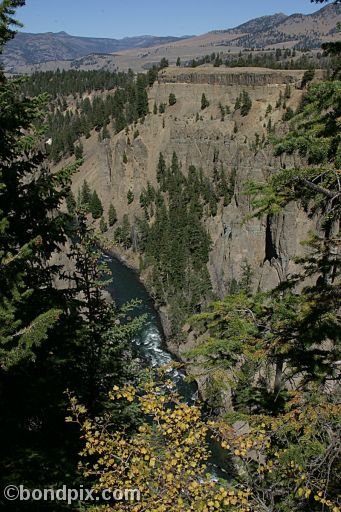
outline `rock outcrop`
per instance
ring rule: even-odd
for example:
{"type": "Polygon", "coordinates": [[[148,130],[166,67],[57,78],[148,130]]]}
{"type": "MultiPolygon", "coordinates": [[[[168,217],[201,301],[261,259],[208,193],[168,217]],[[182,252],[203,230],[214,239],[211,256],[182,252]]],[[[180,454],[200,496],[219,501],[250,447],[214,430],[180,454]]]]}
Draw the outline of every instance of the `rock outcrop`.
{"type": "Polygon", "coordinates": [[[175,83],[204,84],[228,86],[241,86],[246,87],[255,86],[278,85],[289,83],[295,85],[299,85],[305,72],[301,70],[273,70],[266,68],[242,68],[244,67],[230,68],[223,67],[215,68],[210,67],[206,68],[201,67],[197,68],[167,68],[161,71],[158,76],[159,83],[175,83]]]}

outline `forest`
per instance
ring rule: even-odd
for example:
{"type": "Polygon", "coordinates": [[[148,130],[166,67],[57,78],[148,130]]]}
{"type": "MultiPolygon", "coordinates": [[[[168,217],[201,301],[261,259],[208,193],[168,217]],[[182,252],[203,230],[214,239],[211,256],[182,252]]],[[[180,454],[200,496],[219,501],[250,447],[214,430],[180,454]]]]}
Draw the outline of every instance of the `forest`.
{"type": "MultiPolygon", "coordinates": [[[[341,85],[338,42],[324,45],[325,54],[336,58],[325,81],[307,81],[301,106],[288,117],[284,130],[268,135],[274,156],[298,154],[304,166],[274,168],[263,182],[249,180],[244,191],[251,205],[249,218],[270,218],[295,201],[311,217],[319,218],[318,229],[301,242],[308,250],[295,260],[300,269],[271,291],[254,290],[252,272],[245,260],[242,278],[223,299],[213,293],[207,266],[212,241],[205,222],[233,200],[236,175],[216,166],[212,180],[194,166],[183,169],[175,152],[168,162],[160,152],[156,170],[156,187],[148,183],[138,199],[142,214],[131,227],[127,214],[118,226],[115,205],[111,203],[106,220],[98,194],[85,181],[76,199],[71,192],[72,180],[82,163],[81,137],[97,130],[102,141],[148,115],[148,92],[164,62],[144,74],[70,71],[34,75],[27,79],[9,77],[0,69],[0,468],[0,505],[3,510],[51,511],[206,512],[223,511],[254,512],[340,512],[340,379],[341,293],[340,221],[341,211],[341,85]],[[106,299],[104,292],[112,276],[102,257],[102,236],[108,228],[113,226],[115,242],[140,254],[142,266],[149,273],[149,286],[156,306],[169,305],[175,333],[180,337],[185,321],[195,336],[196,342],[184,355],[184,368],[191,367],[192,379],[206,373],[206,402],[185,400],[170,378],[169,367],[148,368],[137,358],[132,341],[145,325],[146,315],[136,315],[137,300],[120,306],[106,299]],[[9,485],[23,485],[30,489],[86,486],[98,493],[115,489],[138,489],[142,500],[121,500],[104,503],[29,501],[7,501],[2,491],[9,485]],[[209,473],[213,442],[223,452],[229,473],[223,478],[209,473]],[[228,392],[231,400],[228,411],[222,406],[228,392]],[[63,158],[75,155],[70,164],[63,167],[63,158]],[[104,219],[99,233],[93,220],[104,219]],[[50,136],[52,147],[43,143],[50,136]],[[111,122],[115,133],[107,131],[111,122]]],[[[1,0],[0,5],[0,54],[21,25],[15,20],[26,0],[1,0]]],[[[246,118],[253,104],[243,90],[235,106],[246,118]]],[[[202,97],[202,110],[208,107],[208,99],[202,97]]],[[[134,201],[133,193],[127,195],[127,203],[134,201]]]]}

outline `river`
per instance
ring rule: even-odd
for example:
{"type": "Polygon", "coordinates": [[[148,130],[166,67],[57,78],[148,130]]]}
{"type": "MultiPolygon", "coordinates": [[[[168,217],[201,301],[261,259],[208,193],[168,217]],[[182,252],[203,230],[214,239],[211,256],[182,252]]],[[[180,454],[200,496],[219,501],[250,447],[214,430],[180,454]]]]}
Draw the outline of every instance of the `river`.
{"type": "MultiPolygon", "coordinates": [[[[141,303],[135,310],[134,315],[147,314],[147,320],[142,330],[134,341],[139,357],[146,363],[148,367],[158,367],[170,363],[177,359],[167,349],[161,322],[152,300],[146,289],[139,279],[137,273],[123,264],[117,259],[108,255],[104,255],[103,257],[112,274],[112,281],[108,286],[108,290],[118,306],[137,298],[141,303]]],[[[198,397],[198,392],[196,384],[187,380],[184,372],[177,369],[173,369],[169,376],[175,383],[179,392],[186,402],[194,402],[198,397]]],[[[224,469],[226,457],[226,452],[223,451],[215,441],[209,441],[210,449],[212,453],[212,457],[210,461],[209,468],[211,473],[222,478],[226,478],[226,470],[224,469]]]]}

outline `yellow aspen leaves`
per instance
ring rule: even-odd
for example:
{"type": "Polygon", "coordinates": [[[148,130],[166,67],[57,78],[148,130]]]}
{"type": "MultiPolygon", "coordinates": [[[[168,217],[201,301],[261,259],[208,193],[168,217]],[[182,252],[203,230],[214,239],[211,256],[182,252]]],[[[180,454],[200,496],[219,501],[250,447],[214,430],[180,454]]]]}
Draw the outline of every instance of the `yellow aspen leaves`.
{"type": "MultiPolygon", "coordinates": [[[[96,510],[105,512],[262,512],[256,492],[260,489],[263,497],[278,477],[281,486],[286,487],[294,506],[315,501],[317,506],[323,506],[326,512],[341,512],[337,502],[332,501],[325,491],[327,481],[324,475],[314,479],[300,456],[295,456],[298,447],[274,442],[282,431],[284,440],[297,431],[309,437],[311,433],[301,428],[301,422],[311,423],[320,417],[321,411],[307,411],[300,415],[290,412],[281,419],[263,416],[260,422],[256,417],[241,433],[224,420],[206,423],[202,420],[200,406],[183,403],[172,386],[154,382],[150,371],[146,380],[137,391],[131,386],[115,387],[110,394],[111,400],[125,400],[128,407],[132,402],[145,422],[133,433],[127,434],[126,430],[110,432],[110,427],[105,428],[103,420],[84,418],[84,410],[74,399],[71,403],[71,415],[67,420],[77,422],[82,430],[83,448],[81,455],[84,460],[83,471],[98,492],[105,489],[138,489],[141,494],[141,502],[119,502],[96,510]],[[236,476],[234,481],[218,481],[207,473],[207,461],[210,455],[207,443],[208,430],[219,440],[228,460],[246,472],[252,468],[245,481],[241,470],[241,477],[236,476]],[[244,482],[256,482],[258,486],[251,484],[249,489],[244,482]]],[[[330,425],[330,411],[321,405],[322,411],[330,425]]],[[[333,406],[332,413],[336,417],[339,410],[333,406]]]]}

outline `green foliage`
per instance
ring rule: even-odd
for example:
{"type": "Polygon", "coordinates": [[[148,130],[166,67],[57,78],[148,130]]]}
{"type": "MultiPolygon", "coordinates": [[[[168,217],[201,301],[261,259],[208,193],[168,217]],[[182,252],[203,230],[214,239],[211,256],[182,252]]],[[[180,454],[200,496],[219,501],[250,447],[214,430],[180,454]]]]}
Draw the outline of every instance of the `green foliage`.
{"type": "Polygon", "coordinates": [[[292,121],[290,133],[282,140],[277,141],[275,145],[275,150],[277,155],[285,153],[293,154],[296,150],[303,157],[307,158],[310,164],[325,164],[333,161],[336,168],[340,165],[337,157],[339,146],[338,142],[339,124],[338,118],[341,112],[341,102],[339,92],[340,82],[336,81],[331,81],[312,85],[303,100],[297,116],[292,121]]]}
{"type": "Polygon", "coordinates": [[[301,86],[303,88],[307,86],[308,83],[312,81],[315,75],[315,70],[313,69],[309,69],[307,70],[306,70],[303,76],[301,86]]]}
{"type": "Polygon", "coordinates": [[[202,306],[210,295],[210,282],[206,265],[207,265],[210,246],[210,239],[201,221],[204,214],[215,213],[217,200],[213,188],[208,179],[204,177],[202,171],[197,171],[195,167],[190,166],[187,178],[182,174],[176,154],[174,152],[171,165],[167,166],[162,154],[160,154],[157,172],[158,190],[148,185],[141,195],[140,202],[147,222],[140,222],[140,249],[144,255],[144,265],[150,269],[150,281],[158,302],[164,304],[170,304],[174,329],[178,329],[186,316],[202,306]]]}
{"type": "MultiPolygon", "coordinates": [[[[60,252],[60,248],[66,240],[68,229],[68,216],[58,211],[70,192],[70,180],[76,166],[65,168],[53,175],[44,165],[44,156],[37,148],[41,140],[41,132],[35,129],[35,122],[41,119],[41,108],[46,98],[27,99],[21,96],[19,90],[20,84],[15,80],[8,81],[1,73],[0,80],[0,234],[0,313],[1,321],[0,334],[1,368],[4,370],[21,363],[23,359],[34,359],[37,348],[46,340],[49,329],[56,325],[60,316],[60,306],[64,299],[63,294],[58,295],[53,289],[53,280],[58,274],[59,268],[51,264],[50,269],[44,264],[55,253],[60,252]]],[[[7,15],[12,13],[12,7],[20,4],[14,2],[6,2],[1,6],[4,18],[0,20],[1,26],[0,37],[9,38],[6,27],[7,15]]]]}
{"type": "Polygon", "coordinates": [[[118,243],[122,244],[123,247],[127,249],[131,247],[132,243],[131,229],[131,225],[127,214],[126,213],[123,217],[121,226],[118,227],[115,231],[115,239],[118,243]]]}
{"type": "Polygon", "coordinates": [[[134,195],[132,191],[133,190],[129,190],[127,194],[127,200],[129,206],[134,200],[134,195]]]}
{"type": "Polygon", "coordinates": [[[25,0],[2,0],[0,7],[1,30],[0,49],[0,53],[3,53],[3,48],[10,40],[14,38],[16,32],[15,28],[23,25],[13,18],[17,7],[25,6],[25,0]]]}
{"type": "Polygon", "coordinates": [[[229,106],[228,105],[224,106],[220,103],[219,104],[219,108],[221,115],[221,121],[224,121],[225,119],[225,115],[231,114],[230,113],[231,111],[229,106]]]}
{"type": "Polygon", "coordinates": [[[252,107],[252,102],[250,97],[247,91],[244,90],[239,96],[236,100],[235,106],[235,110],[240,110],[241,115],[243,116],[247,116],[250,111],[252,107]]]}
{"type": "MultiPolygon", "coordinates": [[[[290,131],[280,139],[274,139],[275,151],[277,155],[293,154],[297,153],[307,162],[304,167],[288,169],[284,168],[270,174],[265,184],[250,183],[248,189],[251,198],[255,216],[268,215],[268,222],[272,215],[279,213],[285,206],[294,201],[306,209],[309,216],[319,216],[319,232],[310,234],[309,239],[303,243],[308,249],[302,257],[296,259],[296,263],[300,264],[300,271],[295,275],[289,277],[272,295],[272,304],[284,295],[290,300],[295,300],[295,318],[290,317],[288,307],[283,312],[283,318],[287,317],[285,330],[279,332],[279,340],[282,344],[281,355],[287,374],[301,371],[301,381],[309,387],[315,381],[324,384],[335,379],[336,361],[339,357],[340,333],[339,303],[340,289],[341,263],[339,251],[340,223],[340,192],[338,151],[340,136],[340,82],[330,81],[311,85],[303,100],[299,110],[290,123],[290,131]],[[295,295],[294,291],[300,282],[302,289],[301,295],[295,295]]],[[[279,375],[283,374],[283,369],[279,368],[279,375]]]]}
{"type": "Polygon", "coordinates": [[[117,213],[115,208],[111,202],[110,204],[108,214],[108,222],[110,227],[112,227],[117,221],[117,213]]]}
{"type": "Polygon", "coordinates": [[[171,106],[175,105],[177,100],[176,101],[176,97],[174,93],[170,93],[169,98],[169,105],[171,106]]]}
{"type": "Polygon", "coordinates": [[[266,111],[266,115],[270,114],[271,113],[273,109],[272,110],[272,105],[270,104],[268,104],[266,111]]]}
{"type": "Polygon", "coordinates": [[[205,94],[203,92],[201,99],[201,110],[202,110],[206,109],[209,105],[209,101],[207,99],[205,94]]]}
{"type": "Polygon", "coordinates": [[[162,114],[165,112],[166,108],[166,104],[164,103],[160,103],[159,108],[159,113],[162,114]]]}
{"type": "Polygon", "coordinates": [[[94,190],[91,196],[89,204],[89,210],[91,213],[94,219],[98,219],[102,217],[103,213],[103,207],[100,199],[96,191],[97,190],[94,190]]]}
{"type": "Polygon", "coordinates": [[[103,215],[100,220],[100,229],[101,233],[103,233],[107,232],[108,228],[107,223],[105,221],[103,215]]]}
{"type": "Polygon", "coordinates": [[[56,163],[64,157],[77,152],[76,158],[81,158],[78,141],[81,136],[90,137],[91,130],[95,129],[99,134],[100,141],[110,138],[109,123],[113,122],[116,134],[132,123],[148,114],[148,100],[147,89],[150,84],[150,75],[139,74],[136,78],[130,70],[126,73],[118,72],[112,73],[105,71],[57,71],[55,72],[39,72],[21,83],[22,93],[33,96],[42,92],[48,92],[52,99],[49,109],[46,113],[47,135],[52,139],[52,144],[49,150],[49,158],[56,163]],[[76,109],[69,109],[65,98],[71,93],[76,100],[76,109]],[[89,93],[94,90],[111,91],[95,96],[90,99],[88,94],[84,99],[84,91],[89,93]]]}
{"type": "Polygon", "coordinates": [[[75,145],[74,149],[74,153],[76,160],[82,160],[83,158],[84,149],[82,143],[80,142],[79,144],[75,145]]]}
{"type": "Polygon", "coordinates": [[[304,375],[304,381],[322,383],[337,377],[332,368],[337,356],[334,350],[322,350],[321,345],[327,336],[337,342],[339,325],[336,315],[323,305],[318,306],[310,301],[311,297],[290,292],[283,294],[257,294],[249,297],[243,292],[226,297],[223,301],[213,303],[209,311],[193,317],[192,322],[197,329],[208,331],[209,336],[187,355],[195,359],[195,364],[208,368],[225,368],[230,371],[229,385],[236,390],[235,409],[247,413],[251,411],[261,413],[277,409],[281,404],[285,396],[285,389],[291,380],[304,375]],[[318,319],[318,326],[311,320],[315,314],[318,319]],[[268,369],[267,378],[264,373],[264,368],[268,369]],[[240,394],[240,389],[244,389],[243,395],[240,394]],[[268,372],[272,365],[272,373],[268,372]],[[245,378],[247,385],[245,389],[245,378]]]}
{"type": "Polygon", "coordinates": [[[282,117],[282,120],[285,121],[290,121],[294,116],[295,115],[293,109],[291,107],[287,107],[285,112],[282,117]]]}
{"type": "Polygon", "coordinates": [[[140,118],[148,114],[149,110],[148,108],[148,104],[147,85],[146,78],[144,74],[140,74],[137,76],[136,87],[136,108],[138,117],[140,118]]]}
{"type": "Polygon", "coordinates": [[[100,136],[101,134],[101,141],[106,141],[104,140],[110,139],[110,135],[107,125],[106,125],[104,126],[103,126],[102,130],[100,136]]]}
{"type": "Polygon", "coordinates": [[[247,428],[236,431],[231,424],[231,420],[218,422],[213,426],[223,447],[228,449],[230,454],[234,456],[239,482],[251,489],[252,510],[259,511],[263,510],[315,512],[323,510],[335,512],[340,511],[338,494],[339,480],[339,465],[337,461],[340,451],[338,444],[335,440],[340,438],[340,424],[338,420],[340,413],[340,408],[332,393],[324,394],[318,388],[310,391],[291,392],[285,412],[270,415],[251,414],[247,416],[247,428]],[[253,450],[257,450],[257,457],[252,457],[253,450]]]}
{"type": "Polygon", "coordinates": [[[67,195],[66,198],[66,203],[67,209],[69,214],[72,215],[75,213],[76,207],[77,205],[75,197],[71,190],[70,190],[67,195]]]}
{"type": "MultiPolygon", "coordinates": [[[[63,480],[66,484],[77,481],[75,456],[78,450],[77,438],[64,427],[65,403],[64,391],[68,386],[76,390],[93,411],[96,401],[102,411],[100,392],[119,373],[118,356],[121,347],[111,341],[96,346],[97,337],[93,336],[95,330],[109,337],[103,324],[107,318],[92,301],[91,312],[92,318],[96,317],[96,328],[91,322],[84,292],[88,290],[78,257],[76,265],[79,272],[72,276],[65,274],[73,267],[67,247],[72,243],[77,254],[85,257],[80,246],[83,234],[80,219],[71,218],[62,207],[66,200],[71,216],[76,215],[74,199],[70,191],[71,178],[78,164],[52,172],[41,149],[46,136],[41,129],[46,97],[29,98],[22,93],[22,80],[8,80],[0,72],[0,389],[1,438],[7,441],[1,445],[1,485],[25,483],[32,488],[53,487],[63,480]],[[56,262],[63,260],[65,267],[56,262]],[[107,361],[107,351],[112,351],[107,361]]],[[[14,7],[25,4],[18,1],[3,1],[0,6],[0,48],[12,35],[9,26],[14,7]]],[[[34,503],[32,510],[44,510],[47,506],[34,503]]],[[[88,188],[84,187],[86,203],[89,199],[88,188]]],[[[102,293],[98,284],[98,297],[102,293]]]]}
{"type": "MultiPolygon", "coordinates": [[[[263,50],[259,48],[255,52],[253,48],[248,51],[246,48],[241,52],[237,53],[233,52],[229,52],[223,56],[220,56],[215,53],[205,55],[192,60],[189,66],[196,67],[202,65],[211,63],[219,66],[223,64],[228,67],[257,67],[273,69],[296,70],[317,69],[334,70],[338,71],[340,65],[339,58],[341,46],[338,41],[321,44],[324,53],[319,52],[315,53],[311,52],[310,48],[276,49],[269,49],[263,50]]],[[[311,47],[320,48],[320,38],[313,33],[305,39],[311,47]]],[[[291,35],[292,41],[295,41],[295,36],[291,35]]]]}
{"type": "Polygon", "coordinates": [[[84,181],[81,189],[80,198],[80,202],[79,206],[81,206],[86,209],[85,210],[89,211],[92,195],[91,190],[87,181],[85,179],[84,181]]]}
{"type": "Polygon", "coordinates": [[[168,60],[164,57],[163,56],[160,62],[159,67],[160,70],[168,67],[169,65],[169,64],[168,60]]]}

